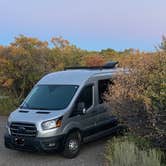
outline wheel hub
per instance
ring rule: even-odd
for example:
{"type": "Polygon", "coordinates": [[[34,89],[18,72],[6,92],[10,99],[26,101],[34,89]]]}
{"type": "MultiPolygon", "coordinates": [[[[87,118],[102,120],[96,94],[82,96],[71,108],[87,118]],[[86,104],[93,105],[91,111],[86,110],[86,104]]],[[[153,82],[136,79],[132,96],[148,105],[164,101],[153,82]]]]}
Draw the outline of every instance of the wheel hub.
{"type": "Polygon", "coordinates": [[[70,140],[69,143],[69,149],[73,151],[77,150],[78,148],[78,142],[75,140],[70,140]]]}

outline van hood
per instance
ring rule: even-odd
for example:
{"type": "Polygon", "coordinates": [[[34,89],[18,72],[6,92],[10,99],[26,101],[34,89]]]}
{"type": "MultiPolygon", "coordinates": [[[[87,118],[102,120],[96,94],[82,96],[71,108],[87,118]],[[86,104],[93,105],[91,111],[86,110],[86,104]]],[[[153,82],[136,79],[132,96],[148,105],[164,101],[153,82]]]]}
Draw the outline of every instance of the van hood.
{"type": "Polygon", "coordinates": [[[58,118],[64,115],[64,114],[66,110],[39,110],[23,109],[18,109],[16,110],[10,114],[9,118],[8,119],[9,123],[14,122],[32,123],[34,123],[34,124],[49,120],[58,118]]]}

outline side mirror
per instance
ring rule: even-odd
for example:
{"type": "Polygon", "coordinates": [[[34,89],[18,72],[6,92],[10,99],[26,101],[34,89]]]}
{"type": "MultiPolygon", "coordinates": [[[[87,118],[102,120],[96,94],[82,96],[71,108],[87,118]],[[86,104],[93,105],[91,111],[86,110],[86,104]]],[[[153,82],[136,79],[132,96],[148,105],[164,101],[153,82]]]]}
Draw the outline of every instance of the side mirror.
{"type": "Polygon", "coordinates": [[[77,112],[80,114],[85,114],[86,112],[85,103],[83,102],[79,102],[77,105],[77,112]]]}

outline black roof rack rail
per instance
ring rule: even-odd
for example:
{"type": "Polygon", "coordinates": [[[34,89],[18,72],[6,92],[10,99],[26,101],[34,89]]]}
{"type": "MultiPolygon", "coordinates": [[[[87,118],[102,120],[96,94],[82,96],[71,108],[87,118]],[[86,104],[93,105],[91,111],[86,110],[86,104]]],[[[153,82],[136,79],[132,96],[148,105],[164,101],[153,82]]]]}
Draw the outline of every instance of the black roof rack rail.
{"type": "Polygon", "coordinates": [[[105,64],[102,66],[95,66],[89,67],[85,66],[71,67],[67,67],[63,70],[70,70],[71,69],[72,70],[76,69],[74,70],[78,69],[82,69],[97,70],[107,69],[111,69],[115,68],[118,63],[119,62],[111,62],[113,61],[109,62],[105,64]]]}

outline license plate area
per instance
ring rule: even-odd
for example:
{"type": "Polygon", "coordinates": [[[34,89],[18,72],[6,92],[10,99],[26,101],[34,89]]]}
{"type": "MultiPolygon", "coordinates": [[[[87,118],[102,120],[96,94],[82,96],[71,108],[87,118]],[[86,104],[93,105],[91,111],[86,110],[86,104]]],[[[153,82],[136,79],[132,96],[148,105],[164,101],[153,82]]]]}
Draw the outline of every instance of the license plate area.
{"type": "Polygon", "coordinates": [[[16,137],[15,136],[14,141],[16,145],[24,146],[25,144],[25,139],[20,137],[16,137]]]}

